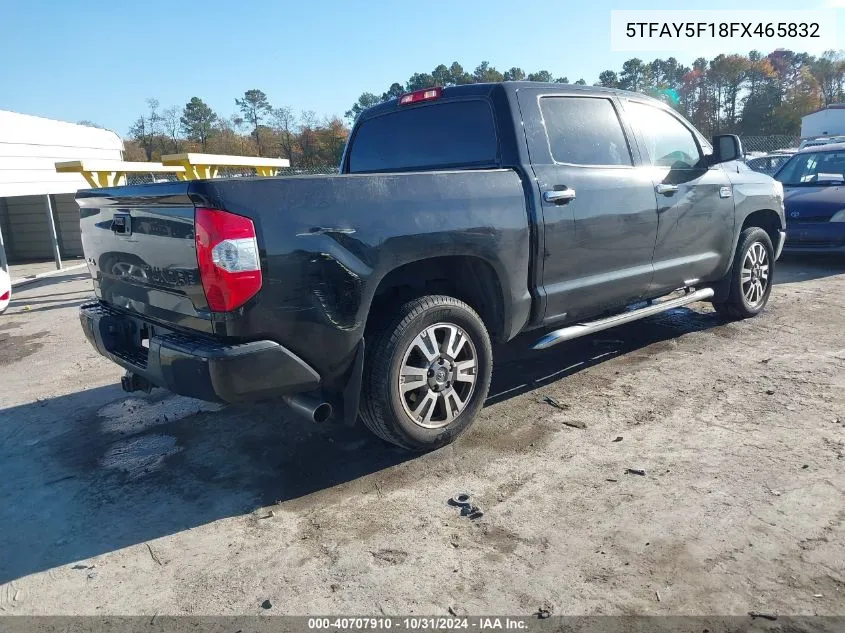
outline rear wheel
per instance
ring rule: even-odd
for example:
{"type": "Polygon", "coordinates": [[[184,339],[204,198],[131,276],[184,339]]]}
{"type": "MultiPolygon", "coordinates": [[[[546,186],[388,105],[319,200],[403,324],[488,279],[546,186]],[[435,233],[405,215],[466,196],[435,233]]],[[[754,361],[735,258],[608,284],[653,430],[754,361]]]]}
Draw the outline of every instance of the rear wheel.
{"type": "Polygon", "coordinates": [[[368,354],[364,370],[361,415],[366,426],[381,438],[410,450],[431,450],[450,443],[467,428],[483,405],[489,388],[492,369],[492,351],[488,333],[481,319],[467,304],[452,297],[433,294],[403,304],[394,318],[387,320],[374,334],[367,346],[368,354]]]}
{"type": "Polygon", "coordinates": [[[729,292],[725,301],[713,303],[716,311],[730,318],[741,319],[755,316],[761,312],[767,303],[771,292],[774,270],[774,252],[771,240],[767,232],[760,227],[749,227],[741,233],[730,273],[729,292]]]}

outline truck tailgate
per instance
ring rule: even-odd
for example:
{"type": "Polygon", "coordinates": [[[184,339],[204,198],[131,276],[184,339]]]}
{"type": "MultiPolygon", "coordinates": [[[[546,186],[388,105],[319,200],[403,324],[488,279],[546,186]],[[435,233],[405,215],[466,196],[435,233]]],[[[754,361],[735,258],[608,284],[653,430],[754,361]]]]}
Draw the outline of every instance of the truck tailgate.
{"type": "Polygon", "coordinates": [[[196,251],[194,222],[195,206],[188,194],[188,182],[177,182],[108,189],[82,190],[77,195],[81,216],[81,234],[85,256],[94,281],[95,292],[100,299],[110,305],[178,326],[208,332],[212,331],[211,319],[200,275],[196,251]]]}

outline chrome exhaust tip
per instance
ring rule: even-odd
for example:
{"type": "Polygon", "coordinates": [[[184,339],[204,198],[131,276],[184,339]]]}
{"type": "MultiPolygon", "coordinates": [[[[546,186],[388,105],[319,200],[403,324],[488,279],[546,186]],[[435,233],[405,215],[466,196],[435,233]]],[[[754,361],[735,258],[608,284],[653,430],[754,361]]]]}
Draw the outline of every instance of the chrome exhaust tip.
{"type": "Polygon", "coordinates": [[[331,417],[333,410],[332,405],[326,402],[312,396],[297,394],[298,395],[282,396],[285,403],[298,415],[312,422],[319,423],[325,422],[331,417]]]}
{"type": "Polygon", "coordinates": [[[149,394],[154,386],[148,379],[129,371],[127,371],[124,376],[121,377],[121,386],[124,392],[131,393],[137,391],[143,391],[149,394]]]}

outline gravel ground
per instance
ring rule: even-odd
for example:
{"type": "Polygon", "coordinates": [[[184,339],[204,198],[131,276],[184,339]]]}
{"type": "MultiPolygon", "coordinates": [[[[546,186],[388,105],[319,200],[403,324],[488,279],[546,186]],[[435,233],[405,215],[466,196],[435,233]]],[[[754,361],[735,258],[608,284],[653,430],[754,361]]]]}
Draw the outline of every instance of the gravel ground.
{"type": "Polygon", "coordinates": [[[121,370],[90,349],[79,327],[75,310],[91,293],[84,270],[19,289],[0,323],[0,608],[7,614],[256,614],[269,599],[272,613],[417,614],[532,614],[544,605],[555,614],[744,614],[751,610],[789,614],[845,614],[845,316],[845,259],[791,259],[781,264],[769,308],[757,319],[726,324],[704,303],[539,352],[530,352],[528,336],[495,350],[497,365],[490,401],[471,430],[454,445],[425,456],[409,455],[373,439],[362,429],[310,425],[291,417],[276,404],[222,408],[156,391],[149,396],[126,395],[117,386],[121,370]],[[445,502],[464,490],[485,514],[472,522],[445,502]]]}

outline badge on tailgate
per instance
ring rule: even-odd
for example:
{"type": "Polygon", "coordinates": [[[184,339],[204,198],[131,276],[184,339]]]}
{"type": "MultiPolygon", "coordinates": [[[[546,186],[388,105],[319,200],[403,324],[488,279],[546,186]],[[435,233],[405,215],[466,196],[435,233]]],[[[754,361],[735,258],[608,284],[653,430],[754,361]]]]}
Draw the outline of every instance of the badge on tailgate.
{"type": "Polygon", "coordinates": [[[111,228],[114,233],[118,235],[131,235],[131,216],[127,213],[117,213],[113,215],[111,228]]]}

